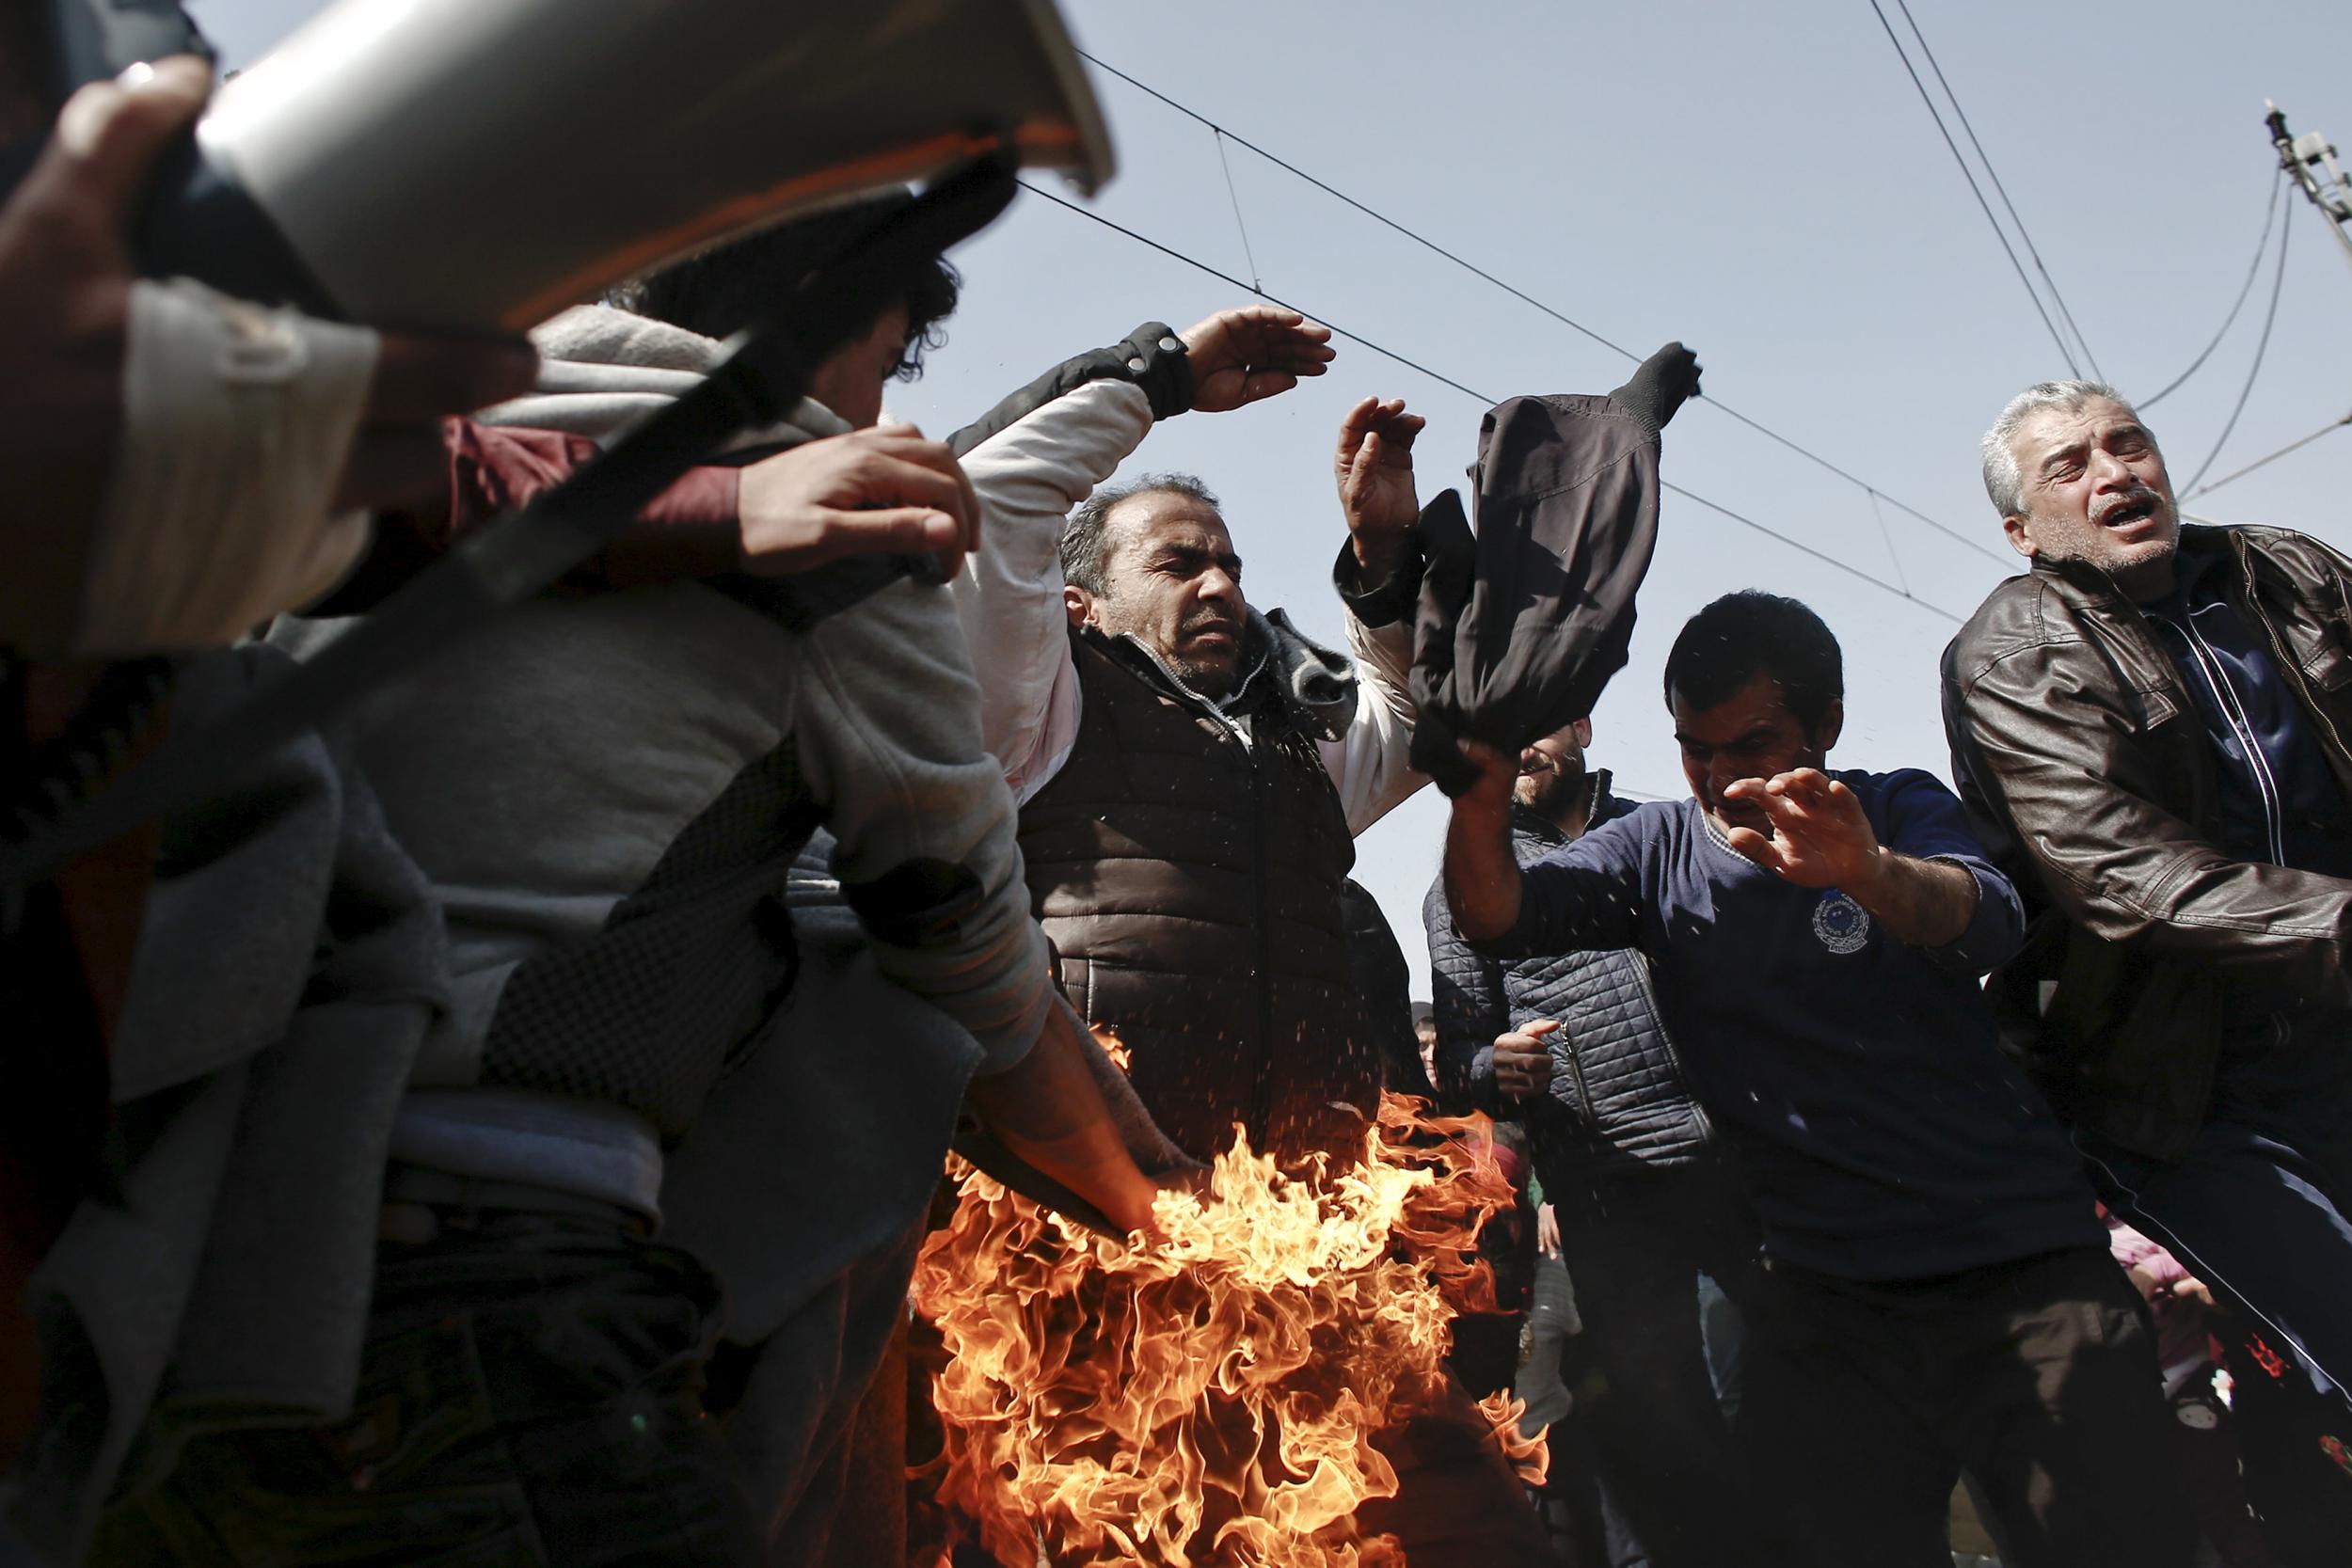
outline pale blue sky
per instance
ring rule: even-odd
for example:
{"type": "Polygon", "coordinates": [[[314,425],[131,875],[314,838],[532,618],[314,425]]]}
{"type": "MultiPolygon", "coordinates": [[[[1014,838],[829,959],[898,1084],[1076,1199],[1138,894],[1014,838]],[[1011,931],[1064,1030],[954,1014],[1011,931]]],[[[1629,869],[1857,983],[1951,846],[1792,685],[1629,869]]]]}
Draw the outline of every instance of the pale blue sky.
{"type": "MultiPolygon", "coordinates": [[[[1936,519],[2000,545],[1977,476],[1976,437],[2013,390],[2065,370],[1866,0],[1796,6],[1356,3],[1063,0],[1081,46],[1640,353],[1677,336],[1700,352],[1709,391],[1936,519]]],[[[1916,16],[2104,370],[2129,395],[2161,388],[2204,345],[2246,277],[2276,163],[2261,122],[2267,95],[2305,129],[2352,142],[2352,17],[2338,0],[2251,0],[2238,5],[1915,2],[1916,16]]],[[[1715,594],[1750,585],[1804,597],[1827,618],[1847,649],[1850,721],[1836,764],[1947,771],[1935,696],[1935,661],[1954,625],[1671,495],[1629,666],[1598,705],[1594,757],[1634,792],[1683,794],[1657,676],[1681,621],[1715,594]]],[[[1609,389],[1629,363],[1232,146],[1226,150],[1263,288],[1490,395],[1609,389]]],[[[1343,339],[1330,375],[1263,406],[1163,424],[1135,464],[1198,470],[1225,499],[1254,603],[1287,606],[1307,631],[1337,639],[1340,614],[1325,578],[1343,533],[1328,472],[1338,418],[1361,394],[1402,395],[1432,420],[1419,449],[1423,498],[1462,477],[1483,404],[1343,339]]],[[[1245,295],[1048,203],[1030,197],[961,255],[966,300],[923,382],[893,392],[893,411],[943,435],[1057,359],[1155,317],[1180,326],[1245,295]]],[[[1699,404],[1666,433],[1665,477],[1964,615],[2005,569],[1886,508],[1884,535],[1866,495],[1699,404]]],[[[2265,367],[2217,476],[2352,410],[2352,264],[2297,196],[2281,305],[2265,367]]],[[[1122,168],[1097,210],[1240,277],[1250,277],[1212,134],[1121,82],[1096,78],[1122,168]]],[[[2340,482],[2352,459],[2347,430],[2189,506],[2221,520],[2276,522],[2352,547],[2340,482]]],[[[1428,791],[1360,839],[1359,877],[1381,897],[1426,992],[1418,906],[1436,866],[1444,804],[1428,791]]],[[[2246,375],[2270,287],[2268,263],[2243,314],[2205,369],[2148,415],[2182,481],[2210,450],[2246,375]]],[[[316,6],[306,0],[198,0],[193,8],[233,59],[250,59],[316,6]]]]}

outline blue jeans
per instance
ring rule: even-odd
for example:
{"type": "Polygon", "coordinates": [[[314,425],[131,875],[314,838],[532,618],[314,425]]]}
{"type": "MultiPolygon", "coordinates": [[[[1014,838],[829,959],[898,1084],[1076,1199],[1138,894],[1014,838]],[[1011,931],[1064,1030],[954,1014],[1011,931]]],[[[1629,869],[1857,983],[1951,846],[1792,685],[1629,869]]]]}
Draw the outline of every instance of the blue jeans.
{"type": "Polygon", "coordinates": [[[376,1293],[351,1418],[333,1427],[225,1433],[192,1442],[167,1481],[109,1511],[91,1561],[214,1568],[256,1562],[367,1568],[593,1568],[623,1562],[730,1568],[757,1561],[757,1534],[748,1496],[702,1403],[703,1371],[717,1330],[717,1286],[692,1259],[636,1237],[618,1220],[486,1212],[454,1216],[430,1243],[382,1245],[376,1293]]]}

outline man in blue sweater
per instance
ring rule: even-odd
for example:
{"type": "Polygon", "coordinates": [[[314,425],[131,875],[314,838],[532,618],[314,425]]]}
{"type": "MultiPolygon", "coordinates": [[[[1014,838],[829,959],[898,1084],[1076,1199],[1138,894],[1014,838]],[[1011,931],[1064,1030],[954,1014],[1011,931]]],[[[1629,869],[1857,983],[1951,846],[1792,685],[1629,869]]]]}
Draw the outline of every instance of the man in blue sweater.
{"type": "Polygon", "coordinates": [[[1686,625],[1667,660],[1665,689],[1693,800],[1640,806],[1521,870],[1508,834],[1516,759],[1470,744],[1481,783],[1453,802],[1444,882],[1457,927],[1473,946],[1500,957],[1633,947],[1653,964],[1666,1028],[1681,1048],[1694,1090],[1744,1166],[1765,1241],[1739,1429],[1762,1491],[1781,1501],[1813,1560],[1835,1568],[1942,1568],[1948,1497],[1964,1468],[1991,1498],[2015,1568],[2187,1562],[2190,1534],[2160,1487],[2169,1437],[2152,1342],[2139,1297],[2110,1259],[2074,1155],[2043,1101],[2001,1053],[1978,978],[2018,946],[2024,922],[2014,888],[1985,858],[1952,794],[1925,772],[1825,771],[1843,721],[1840,650],[1826,626],[1796,601],[1748,592],[1715,601],[1686,625]]]}

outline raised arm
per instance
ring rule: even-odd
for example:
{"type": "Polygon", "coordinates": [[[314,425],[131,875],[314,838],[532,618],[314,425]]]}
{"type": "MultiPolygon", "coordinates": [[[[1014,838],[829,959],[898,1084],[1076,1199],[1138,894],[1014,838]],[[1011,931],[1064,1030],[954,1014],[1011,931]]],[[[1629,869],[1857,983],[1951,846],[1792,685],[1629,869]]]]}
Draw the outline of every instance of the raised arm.
{"type": "Polygon", "coordinates": [[[1442,883],[1455,927],[1466,941],[1473,944],[1500,940],[1519,925],[1523,893],[1522,877],[1510,838],[1509,805],[1517,771],[1502,754],[1478,742],[1462,742],[1461,750],[1478,769],[1476,783],[1453,800],[1444,849],[1442,883]]]}
{"type": "Polygon", "coordinates": [[[982,518],[979,546],[952,585],[958,612],[976,667],[988,672],[981,720],[988,748],[1000,760],[1017,800],[1025,800],[1057,772],[1076,736],[1079,696],[1069,647],[1058,545],[1067,516],[1138,447],[1157,420],[1191,410],[1217,412],[1273,396],[1323,369],[1328,334],[1293,312],[1260,307],[1220,312],[1181,333],[1149,322],[1121,342],[1066,360],[949,438],[978,497],[982,518]]]}
{"type": "Polygon", "coordinates": [[[1351,831],[1359,834],[1429,781],[1410,767],[1410,752],[1418,710],[1408,684],[1413,655],[1412,624],[1422,567],[1412,530],[1419,512],[1411,450],[1425,422],[1400,401],[1366,397],[1351,408],[1340,431],[1334,465],[1338,495],[1350,535],[1334,566],[1334,582],[1345,610],[1347,639],[1360,679],[1356,717],[1344,737],[1322,744],[1324,762],[1339,791],[1351,831]]]}
{"type": "Polygon", "coordinates": [[[1518,765],[1479,742],[1462,741],[1459,748],[1477,773],[1471,784],[1452,800],[1442,881],[1456,928],[1472,949],[1504,958],[1638,946],[1642,936],[1641,832],[1626,817],[1605,825],[1523,869],[1518,864],[1510,839],[1509,804],[1518,765]]]}

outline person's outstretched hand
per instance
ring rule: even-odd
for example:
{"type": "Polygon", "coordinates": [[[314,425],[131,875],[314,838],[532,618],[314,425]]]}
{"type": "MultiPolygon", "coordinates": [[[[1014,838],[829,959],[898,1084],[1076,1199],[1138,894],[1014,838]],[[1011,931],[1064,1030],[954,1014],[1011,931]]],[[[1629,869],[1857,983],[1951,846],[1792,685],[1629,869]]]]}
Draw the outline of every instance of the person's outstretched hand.
{"type": "Polygon", "coordinates": [[[1795,885],[1817,888],[1839,888],[1861,898],[1881,868],[1881,847],[1858,799],[1848,786],[1815,768],[1802,768],[1765,780],[1742,779],[1724,789],[1724,800],[1758,805],[1772,820],[1770,836],[1747,827],[1729,827],[1724,838],[1729,847],[1795,885]]]}
{"type": "Polygon", "coordinates": [[[1193,376],[1195,412],[1217,412],[1234,409],[1293,388],[1300,377],[1321,375],[1334,356],[1328,329],[1289,309],[1255,305],[1220,311],[1181,333],[1193,376]]]}
{"type": "Polygon", "coordinates": [[[1375,583],[1385,578],[1397,563],[1419,512],[1411,453],[1413,441],[1426,424],[1422,417],[1406,412],[1404,401],[1366,397],[1351,408],[1340,429],[1334,476],[1359,565],[1375,583]]]}
{"type": "Polygon", "coordinates": [[[934,553],[950,578],[978,542],[981,511],[965,474],[946,444],[927,440],[911,425],[871,427],[806,443],[746,467],[739,477],[738,506],[745,567],[761,575],[789,575],[850,555],[934,553]]]}

